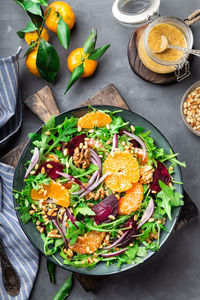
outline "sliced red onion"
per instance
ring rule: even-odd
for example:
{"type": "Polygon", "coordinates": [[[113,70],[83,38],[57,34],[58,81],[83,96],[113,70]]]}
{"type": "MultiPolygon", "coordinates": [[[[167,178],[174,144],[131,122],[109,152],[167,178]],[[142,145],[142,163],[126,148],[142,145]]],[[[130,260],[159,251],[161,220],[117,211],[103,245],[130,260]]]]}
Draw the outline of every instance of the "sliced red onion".
{"type": "Polygon", "coordinates": [[[69,220],[74,224],[77,229],[79,228],[76,224],[76,222],[75,224],[76,219],[72,213],[71,212],[69,208],[66,209],[66,214],[69,220]]]}
{"type": "Polygon", "coordinates": [[[125,233],[112,244],[108,246],[103,248],[103,250],[107,250],[111,249],[119,244],[120,244],[120,243],[124,238],[127,234],[128,232],[127,230],[125,233]]]}
{"type": "Polygon", "coordinates": [[[57,174],[71,180],[75,183],[79,185],[82,189],[86,190],[85,186],[77,179],[74,177],[68,174],[62,172],[56,171],[57,174]]]}
{"type": "Polygon", "coordinates": [[[144,142],[141,140],[143,139],[141,139],[137,136],[129,132],[125,131],[123,131],[123,133],[129,136],[135,140],[141,145],[144,152],[143,155],[143,161],[145,158],[146,152],[146,148],[144,142]]]}
{"type": "Polygon", "coordinates": [[[86,190],[94,183],[95,179],[100,178],[96,176],[99,176],[99,170],[96,171],[95,171],[88,182],[87,187],[86,185],[85,189],[81,189],[78,191],[71,194],[76,195],[78,195],[82,193],[86,190]]]}
{"type": "Polygon", "coordinates": [[[31,161],[24,177],[26,179],[30,172],[38,162],[39,160],[39,151],[37,147],[35,147],[34,150],[33,157],[32,155],[31,161]]]}
{"type": "Polygon", "coordinates": [[[145,223],[146,223],[153,214],[154,210],[154,202],[152,198],[151,198],[145,211],[144,212],[144,213],[137,227],[138,229],[145,223]]]}
{"type": "Polygon", "coordinates": [[[56,219],[52,219],[52,221],[58,230],[62,237],[64,241],[66,249],[68,248],[68,243],[66,238],[62,230],[58,224],[57,220],[56,219]]]}
{"type": "Polygon", "coordinates": [[[113,137],[113,140],[111,153],[113,153],[115,149],[116,147],[117,149],[117,142],[118,144],[117,136],[116,132],[113,137]]]}
{"type": "Polygon", "coordinates": [[[98,154],[92,149],[90,149],[91,155],[94,159],[96,161],[96,165],[99,167],[99,171],[101,174],[102,168],[101,160],[98,154]]]}
{"type": "Polygon", "coordinates": [[[66,219],[65,221],[67,214],[66,216],[66,212],[64,212],[62,220],[62,230],[65,236],[66,232],[66,225],[65,227],[66,219]]]}
{"type": "Polygon", "coordinates": [[[119,255],[128,250],[128,248],[124,248],[126,249],[122,249],[118,251],[110,253],[103,254],[99,254],[103,257],[110,257],[119,255]]]}
{"type": "Polygon", "coordinates": [[[82,197],[86,195],[91,191],[95,189],[99,184],[105,180],[105,178],[110,174],[104,174],[100,179],[96,180],[97,181],[88,188],[87,187],[84,193],[79,196],[82,197]]]}

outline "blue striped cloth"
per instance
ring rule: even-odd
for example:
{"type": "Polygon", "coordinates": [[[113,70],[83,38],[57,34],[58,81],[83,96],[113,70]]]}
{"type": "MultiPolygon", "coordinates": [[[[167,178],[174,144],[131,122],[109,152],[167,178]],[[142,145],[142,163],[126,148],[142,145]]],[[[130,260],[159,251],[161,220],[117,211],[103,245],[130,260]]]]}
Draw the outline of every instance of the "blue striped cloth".
{"type": "Polygon", "coordinates": [[[0,143],[1,147],[5,145],[8,140],[18,131],[21,125],[22,119],[22,109],[21,96],[19,84],[19,66],[18,61],[21,50],[20,46],[17,51],[14,55],[8,57],[0,58],[0,143]]]}
{"type": "Polygon", "coordinates": [[[20,279],[21,285],[20,292],[17,296],[13,297],[8,295],[5,290],[2,281],[1,267],[0,270],[0,300],[25,300],[29,299],[30,293],[37,273],[39,261],[39,256],[38,252],[32,245],[25,235],[21,228],[19,223],[14,209],[12,191],[12,187],[14,172],[14,168],[10,166],[0,163],[0,181],[2,192],[0,195],[0,237],[2,241],[7,254],[9,258],[17,272],[20,279]]]}

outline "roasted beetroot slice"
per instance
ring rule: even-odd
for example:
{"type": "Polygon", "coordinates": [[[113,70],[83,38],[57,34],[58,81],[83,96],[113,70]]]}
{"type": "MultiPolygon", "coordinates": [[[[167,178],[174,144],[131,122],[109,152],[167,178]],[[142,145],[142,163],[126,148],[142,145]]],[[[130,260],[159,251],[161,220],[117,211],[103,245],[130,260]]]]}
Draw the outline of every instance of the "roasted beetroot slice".
{"type": "Polygon", "coordinates": [[[164,164],[159,161],[157,163],[157,168],[155,170],[153,177],[153,181],[150,188],[151,188],[151,191],[160,192],[161,190],[159,183],[159,179],[167,185],[169,184],[170,180],[170,175],[168,171],[168,170],[164,164]]]}
{"type": "Polygon", "coordinates": [[[94,211],[96,215],[94,218],[94,220],[98,225],[104,223],[102,222],[107,223],[111,221],[112,220],[107,217],[111,215],[116,216],[118,212],[118,201],[116,197],[112,194],[94,206],[92,209],[94,211]]]}
{"type": "MultiPolygon", "coordinates": [[[[125,247],[131,243],[134,239],[135,238],[134,236],[138,234],[137,224],[134,220],[134,218],[133,220],[132,218],[128,220],[123,226],[123,228],[130,227],[131,227],[131,228],[127,230],[127,233],[122,241],[121,241],[119,246],[117,247],[125,247]]],[[[126,232],[125,230],[124,232],[126,232]]]]}
{"type": "Polygon", "coordinates": [[[77,146],[78,148],[80,143],[84,143],[84,139],[86,138],[86,134],[85,133],[77,136],[76,136],[70,140],[69,144],[68,145],[68,152],[69,156],[73,156],[75,148],[76,148],[77,146]]]}
{"type": "Polygon", "coordinates": [[[135,140],[133,139],[128,142],[132,143],[133,147],[140,148],[141,148],[141,145],[135,140]]]}
{"type": "Polygon", "coordinates": [[[45,168],[45,172],[47,175],[48,178],[49,176],[52,180],[56,180],[60,175],[57,174],[56,171],[63,172],[63,171],[65,167],[62,163],[57,162],[53,161],[47,161],[45,162],[41,165],[40,166],[38,169],[36,174],[38,174],[42,171],[41,170],[43,166],[45,168]],[[46,166],[51,165],[52,167],[53,168],[49,168],[46,166]]]}

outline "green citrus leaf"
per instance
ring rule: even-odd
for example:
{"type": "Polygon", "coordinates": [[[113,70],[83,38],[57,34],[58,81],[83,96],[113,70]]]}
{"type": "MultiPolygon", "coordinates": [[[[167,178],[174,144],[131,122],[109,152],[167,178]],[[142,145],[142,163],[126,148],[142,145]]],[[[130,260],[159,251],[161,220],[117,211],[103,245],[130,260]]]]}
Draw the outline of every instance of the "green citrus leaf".
{"type": "Polygon", "coordinates": [[[71,75],[71,77],[66,89],[64,94],[66,94],[66,93],[73,84],[83,75],[84,71],[83,63],[82,63],[74,69],[71,75]]]}
{"type": "Polygon", "coordinates": [[[106,51],[110,46],[110,44],[107,44],[107,45],[100,47],[94,50],[88,57],[88,59],[94,60],[98,60],[106,51]]]}
{"type": "Polygon", "coordinates": [[[97,38],[97,34],[95,30],[93,28],[90,35],[88,38],[85,42],[83,46],[84,53],[87,54],[92,53],[94,51],[96,43],[97,38]]]}
{"type": "Polygon", "coordinates": [[[37,15],[42,16],[42,12],[41,7],[39,3],[34,3],[30,1],[25,1],[24,3],[24,7],[26,11],[28,11],[33,14],[37,15]]]}
{"type": "Polygon", "coordinates": [[[59,71],[60,65],[59,57],[54,47],[43,39],[41,39],[41,41],[39,45],[38,50],[37,56],[36,63],[37,68],[42,77],[49,82],[53,82],[54,79],[58,71],[59,71]]]}
{"type": "Polygon", "coordinates": [[[24,4],[25,2],[25,0],[14,0],[14,2],[20,6],[25,10],[24,4]]]}
{"type": "Polygon", "coordinates": [[[64,21],[62,17],[63,16],[60,16],[57,27],[57,35],[60,42],[62,46],[66,49],[68,49],[70,40],[70,31],[69,27],[64,21]]]}
{"type": "Polygon", "coordinates": [[[21,30],[17,32],[18,36],[22,39],[23,37],[24,39],[25,33],[31,32],[37,30],[37,27],[32,23],[34,22],[30,21],[29,22],[26,27],[26,28],[21,30]]]}
{"type": "Polygon", "coordinates": [[[41,28],[41,27],[43,23],[43,17],[39,15],[34,14],[28,11],[27,12],[27,13],[31,19],[31,20],[33,23],[37,28],[41,28]]]}
{"type": "Polygon", "coordinates": [[[41,5],[48,6],[48,0],[30,0],[35,3],[39,3],[41,5]]]}

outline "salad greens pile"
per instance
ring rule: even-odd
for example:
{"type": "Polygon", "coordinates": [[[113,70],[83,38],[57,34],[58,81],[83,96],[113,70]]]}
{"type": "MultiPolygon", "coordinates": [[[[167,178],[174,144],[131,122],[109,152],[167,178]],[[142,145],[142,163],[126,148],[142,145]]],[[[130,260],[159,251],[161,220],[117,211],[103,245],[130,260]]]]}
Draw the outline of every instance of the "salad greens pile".
{"type": "Polygon", "coordinates": [[[37,159],[27,162],[26,167],[33,163],[32,170],[24,181],[24,188],[20,191],[14,191],[15,197],[19,205],[18,209],[24,224],[32,220],[41,235],[44,245],[44,254],[50,256],[59,253],[62,258],[57,262],[77,267],[84,267],[93,268],[100,262],[106,262],[107,266],[116,262],[118,268],[122,263],[132,264],[142,262],[147,255],[148,250],[155,251],[159,250],[162,231],[167,231],[165,224],[167,220],[172,221],[172,208],[183,205],[182,195],[175,191],[173,177],[174,169],[177,165],[185,167],[185,163],[179,162],[171,149],[168,154],[163,149],[156,146],[150,132],[139,126],[133,126],[123,120],[118,111],[100,111],[110,116],[112,122],[103,127],[90,129],[79,129],[77,124],[78,119],[74,117],[66,118],[62,124],[56,125],[55,119],[53,115],[44,126],[39,134],[29,134],[33,147],[32,154],[36,149],[40,150],[37,159]],[[139,169],[152,165],[153,174],[151,182],[143,183],[143,199],[138,209],[130,214],[119,215],[118,210],[119,198],[126,196],[126,191],[118,192],[111,190],[105,183],[105,173],[104,163],[108,156],[114,151],[126,152],[128,146],[133,156],[137,159],[139,169]],[[62,206],[52,197],[48,197],[48,193],[42,194],[50,185],[52,181],[59,183],[69,192],[69,205],[62,206]],[[74,161],[74,156],[70,154],[78,147],[82,147],[86,140],[86,148],[91,150],[90,162],[87,168],[77,167],[74,161]],[[91,232],[99,236],[99,246],[89,245],[82,246],[91,232]],[[136,155],[136,149],[146,153],[148,159],[144,164],[142,159],[136,155]],[[33,190],[41,194],[41,199],[33,199],[32,194],[33,190]],[[104,196],[95,197],[100,190],[104,192],[104,196]],[[56,233],[54,237],[52,233],[56,233]]]}

